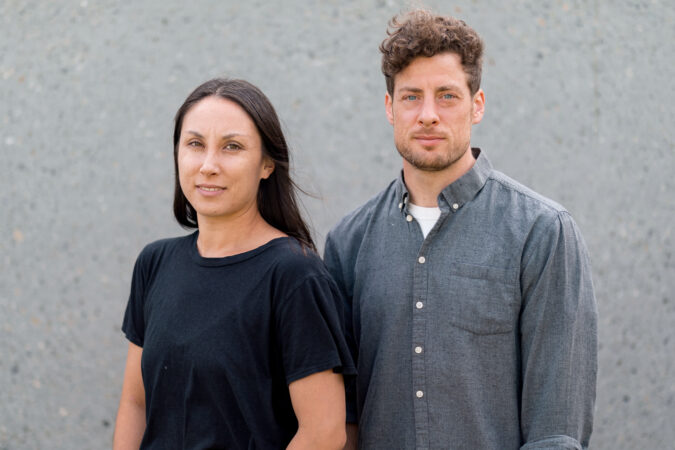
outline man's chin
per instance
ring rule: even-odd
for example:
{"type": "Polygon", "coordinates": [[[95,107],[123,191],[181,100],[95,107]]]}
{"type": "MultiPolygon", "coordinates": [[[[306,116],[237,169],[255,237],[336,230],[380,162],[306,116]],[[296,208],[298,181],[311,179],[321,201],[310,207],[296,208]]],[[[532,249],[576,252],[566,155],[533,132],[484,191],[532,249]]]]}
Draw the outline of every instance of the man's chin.
{"type": "Polygon", "coordinates": [[[452,154],[445,149],[435,149],[418,148],[411,152],[409,148],[404,148],[404,151],[397,147],[399,154],[409,165],[418,170],[426,172],[439,172],[447,169],[464,157],[464,152],[459,156],[452,154]],[[457,156],[454,158],[451,156],[457,156]]]}
{"type": "Polygon", "coordinates": [[[448,165],[419,165],[414,167],[417,168],[415,169],[425,172],[433,173],[442,171],[448,168],[450,166],[448,165]]]}
{"type": "MultiPolygon", "coordinates": [[[[401,154],[406,161],[412,166],[416,169],[421,170],[425,172],[439,172],[446,169],[452,165],[452,161],[448,161],[446,158],[430,157],[426,157],[419,158],[414,155],[406,154],[401,154]]],[[[423,155],[426,156],[432,156],[430,155],[423,155]]]]}
{"type": "Polygon", "coordinates": [[[452,163],[448,161],[444,160],[427,160],[410,158],[406,158],[406,161],[413,167],[418,170],[426,172],[437,172],[442,171],[448,168],[452,163]]]}

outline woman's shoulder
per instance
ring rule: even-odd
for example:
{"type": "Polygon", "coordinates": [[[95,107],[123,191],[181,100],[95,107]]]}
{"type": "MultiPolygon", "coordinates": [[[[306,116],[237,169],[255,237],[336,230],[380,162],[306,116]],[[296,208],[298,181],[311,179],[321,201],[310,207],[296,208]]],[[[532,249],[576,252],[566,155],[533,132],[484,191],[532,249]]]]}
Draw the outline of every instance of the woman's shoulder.
{"type": "Polygon", "coordinates": [[[167,256],[173,254],[178,250],[183,248],[193,242],[195,237],[194,233],[182,236],[160,239],[149,243],[142,249],[138,257],[138,261],[145,264],[152,263],[156,263],[167,256]]]}
{"type": "Polygon", "coordinates": [[[323,262],[315,251],[304,245],[294,238],[290,237],[274,239],[274,244],[272,248],[275,262],[275,268],[278,275],[298,280],[310,277],[329,277],[328,273],[323,262]]]}
{"type": "Polygon", "coordinates": [[[276,243],[274,251],[276,252],[272,280],[273,292],[278,305],[288,305],[289,300],[293,303],[321,302],[336,298],[339,292],[336,284],[321,259],[315,251],[303,245],[293,238],[287,238],[276,243]]]}

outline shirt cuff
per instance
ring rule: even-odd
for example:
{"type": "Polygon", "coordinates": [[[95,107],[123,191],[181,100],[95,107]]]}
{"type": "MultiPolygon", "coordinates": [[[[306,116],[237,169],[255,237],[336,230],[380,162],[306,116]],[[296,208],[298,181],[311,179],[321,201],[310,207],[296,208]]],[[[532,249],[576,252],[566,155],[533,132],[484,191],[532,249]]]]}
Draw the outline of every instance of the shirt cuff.
{"type": "Polygon", "coordinates": [[[555,436],[550,436],[527,443],[520,448],[520,450],[584,450],[581,445],[577,440],[565,435],[553,435],[555,436]]]}

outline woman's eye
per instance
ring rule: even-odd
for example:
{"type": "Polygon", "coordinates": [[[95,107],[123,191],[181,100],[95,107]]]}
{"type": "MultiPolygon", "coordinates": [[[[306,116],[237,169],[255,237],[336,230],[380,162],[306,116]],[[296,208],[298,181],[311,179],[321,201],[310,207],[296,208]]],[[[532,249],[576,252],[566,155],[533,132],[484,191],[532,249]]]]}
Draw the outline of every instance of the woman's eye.
{"type": "Polygon", "coordinates": [[[239,150],[242,148],[239,144],[235,143],[228,143],[225,147],[225,149],[230,150],[239,150]]]}
{"type": "Polygon", "coordinates": [[[201,143],[198,141],[189,141],[187,145],[191,147],[201,147],[201,143]]]}

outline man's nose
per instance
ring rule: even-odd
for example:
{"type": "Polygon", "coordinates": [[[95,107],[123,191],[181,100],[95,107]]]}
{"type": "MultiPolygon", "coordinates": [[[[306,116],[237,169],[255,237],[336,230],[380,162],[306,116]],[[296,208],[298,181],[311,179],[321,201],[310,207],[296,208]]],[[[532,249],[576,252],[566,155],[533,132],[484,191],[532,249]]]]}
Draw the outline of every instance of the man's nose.
{"type": "Polygon", "coordinates": [[[437,124],[439,121],[437,110],[437,106],[434,98],[426,97],[423,102],[418,118],[418,122],[423,126],[428,127],[437,124]]]}

